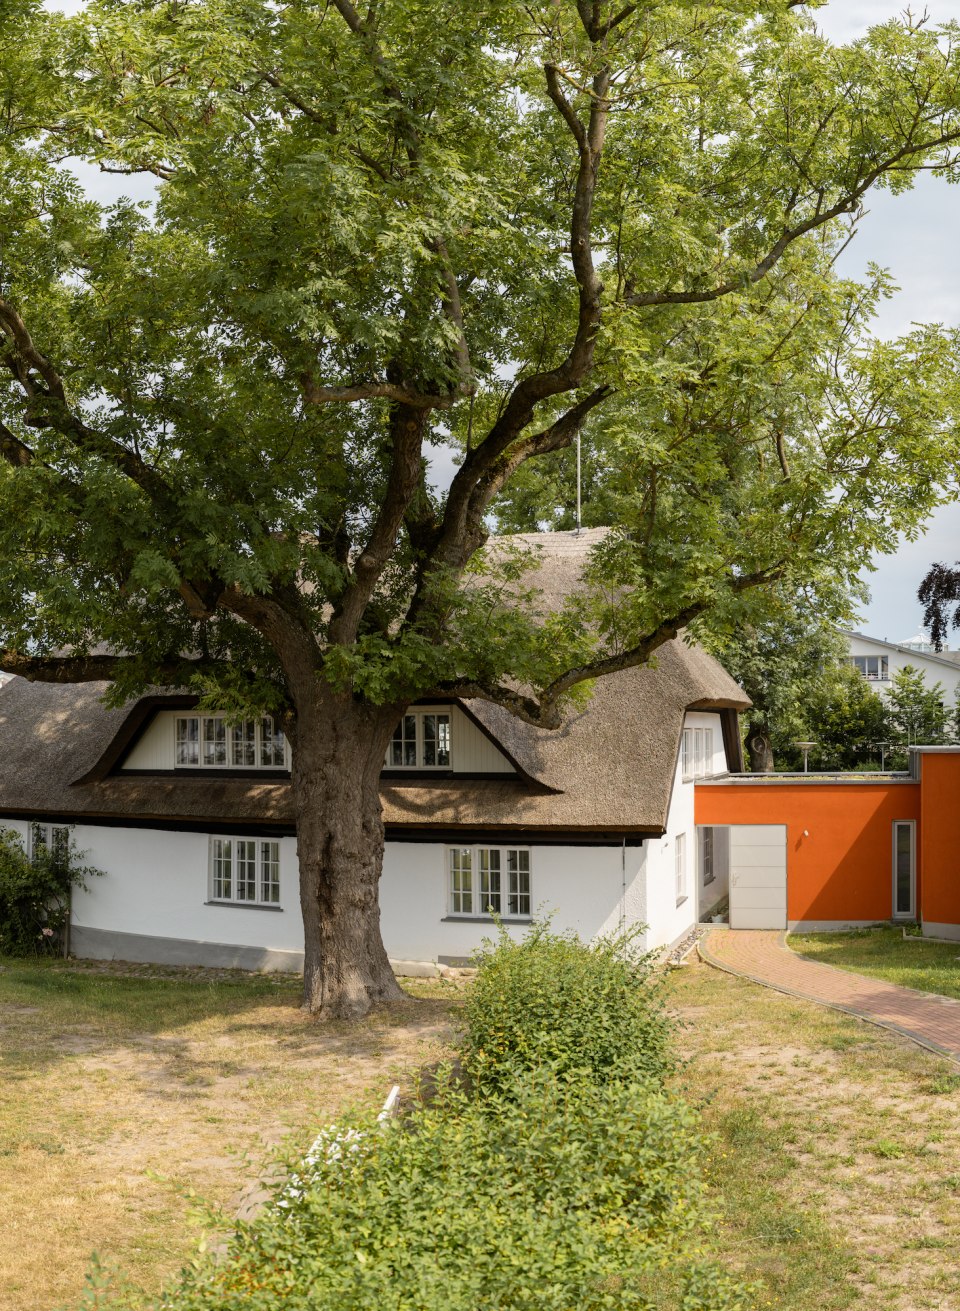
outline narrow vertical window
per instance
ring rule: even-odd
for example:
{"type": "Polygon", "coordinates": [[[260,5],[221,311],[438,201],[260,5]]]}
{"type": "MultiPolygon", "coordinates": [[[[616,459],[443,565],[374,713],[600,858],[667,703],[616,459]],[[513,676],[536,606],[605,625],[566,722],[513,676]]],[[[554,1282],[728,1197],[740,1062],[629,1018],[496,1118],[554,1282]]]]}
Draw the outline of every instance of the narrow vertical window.
{"type": "Polygon", "coordinates": [[[212,897],[216,900],[228,900],[232,898],[233,891],[232,882],[232,845],[230,839],[214,838],[212,844],[212,897]]]}
{"type": "Polygon", "coordinates": [[[450,762],[450,722],[449,715],[428,713],[422,715],[423,737],[422,764],[426,767],[437,767],[448,766],[450,762]]]}
{"type": "Polygon", "coordinates": [[[275,841],[265,841],[260,843],[261,857],[261,901],[268,904],[278,904],[280,900],[280,878],[279,843],[275,841]]]}
{"type": "Polygon", "coordinates": [[[225,766],[227,762],[227,732],[225,720],[216,718],[204,718],[202,722],[202,763],[206,766],[225,766]]]}
{"type": "Polygon", "coordinates": [[[915,913],[914,901],[915,881],[915,826],[913,821],[896,821],[893,826],[893,898],[894,918],[912,918],[915,913]]]}
{"type": "Polygon", "coordinates": [[[702,881],[703,887],[714,881],[715,876],[714,851],[714,829],[710,827],[705,827],[700,829],[702,881]]]}
{"type": "Polygon", "coordinates": [[[285,736],[271,716],[264,716],[261,721],[260,728],[261,734],[260,764],[266,767],[273,767],[282,766],[285,762],[285,736]]]}
{"type": "Polygon", "coordinates": [[[682,732],[681,769],[682,778],[686,780],[691,777],[693,769],[693,744],[692,740],[693,736],[692,730],[686,729],[682,732]]]}
{"type": "Polygon", "coordinates": [[[251,767],[256,765],[256,744],[255,723],[251,721],[244,721],[233,726],[231,730],[231,764],[236,767],[251,767]]]}
{"type": "Polygon", "coordinates": [[[468,848],[450,848],[451,897],[451,907],[454,914],[470,914],[473,910],[472,881],[472,850],[468,848]]]}
{"type": "Polygon", "coordinates": [[[676,898],[678,906],[686,897],[686,870],[685,847],[685,834],[679,834],[675,840],[675,866],[676,898]]]}
{"type": "Polygon", "coordinates": [[[195,717],[177,718],[175,733],[176,746],[175,763],[181,766],[197,766],[200,762],[199,739],[199,718],[195,717]]]}
{"type": "Polygon", "coordinates": [[[497,848],[479,848],[478,853],[479,895],[479,912],[484,913],[492,913],[499,914],[501,910],[501,851],[497,848]]]}
{"type": "Polygon", "coordinates": [[[249,839],[237,839],[235,845],[235,896],[237,900],[251,902],[257,900],[256,841],[249,839]]]}
{"type": "Polygon", "coordinates": [[[388,753],[388,764],[397,767],[406,767],[417,766],[417,749],[416,718],[415,714],[406,714],[402,718],[394,732],[388,753]]]}
{"type": "Polygon", "coordinates": [[[507,912],[509,916],[529,917],[531,913],[530,868],[530,853],[528,849],[508,849],[507,854],[508,882],[508,897],[507,912]]]}

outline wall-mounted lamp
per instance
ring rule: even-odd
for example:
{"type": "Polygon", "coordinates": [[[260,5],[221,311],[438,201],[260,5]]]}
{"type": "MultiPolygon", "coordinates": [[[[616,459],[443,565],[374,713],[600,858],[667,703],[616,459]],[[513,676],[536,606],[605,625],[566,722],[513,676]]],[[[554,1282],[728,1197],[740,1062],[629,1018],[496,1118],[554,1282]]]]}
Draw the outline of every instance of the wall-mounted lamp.
{"type": "Polygon", "coordinates": [[[808,837],[809,835],[809,831],[810,830],[806,829],[802,832],[804,837],[808,837]]]}

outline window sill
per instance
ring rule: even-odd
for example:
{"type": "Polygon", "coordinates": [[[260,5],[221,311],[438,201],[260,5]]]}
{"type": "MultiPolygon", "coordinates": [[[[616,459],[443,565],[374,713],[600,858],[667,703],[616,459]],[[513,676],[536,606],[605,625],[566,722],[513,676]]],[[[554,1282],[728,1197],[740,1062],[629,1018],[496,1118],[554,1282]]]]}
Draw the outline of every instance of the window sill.
{"type": "Polygon", "coordinates": [[[211,906],[283,913],[283,907],[276,904],[209,899],[203,905],[211,906]]]}
{"type": "MultiPolygon", "coordinates": [[[[481,923],[491,925],[497,922],[489,915],[454,915],[443,916],[440,922],[481,923]]],[[[499,922],[503,924],[529,924],[533,921],[531,916],[523,917],[513,917],[499,916],[499,922]]]]}

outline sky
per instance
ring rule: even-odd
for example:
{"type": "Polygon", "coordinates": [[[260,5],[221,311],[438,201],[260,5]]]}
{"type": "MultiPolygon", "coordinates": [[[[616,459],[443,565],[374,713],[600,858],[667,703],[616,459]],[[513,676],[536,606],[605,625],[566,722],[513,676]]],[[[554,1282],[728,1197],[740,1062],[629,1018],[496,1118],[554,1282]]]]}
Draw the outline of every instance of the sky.
{"type": "MultiPolygon", "coordinates": [[[[915,322],[939,322],[949,326],[960,325],[960,187],[922,174],[913,190],[895,197],[886,192],[871,192],[858,235],[843,257],[839,269],[846,276],[861,276],[871,262],[888,269],[901,289],[883,305],[874,329],[880,336],[897,337],[915,322]]],[[[874,558],[875,571],[863,571],[872,595],[859,624],[861,632],[898,642],[919,632],[923,610],[916,598],[917,587],[931,562],[960,560],[960,503],[943,507],[931,518],[925,532],[913,542],[902,542],[895,554],[874,558]]],[[[833,0],[815,14],[819,26],[834,41],[848,41],[863,33],[868,25],[899,13],[905,6],[897,0],[833,0]]],[[[105,202],[123,195],[148,199],[153,190],[149,180],[104,175],[89,167],[77,170],[90,193],[105,202]]],[[[960,18],[960,0],[921,0],[914,12],[928,11],[931,23],[960,18]]],[[[434,481],[442,483],[453,473],[450,452],[438,449],[433,470],[434,481]]],[[[74,13],[81,5],[81,0],[47,0],[47,7],[74,13]]],[[[960,647],[960,632],[949,644],[960,647]]]]}

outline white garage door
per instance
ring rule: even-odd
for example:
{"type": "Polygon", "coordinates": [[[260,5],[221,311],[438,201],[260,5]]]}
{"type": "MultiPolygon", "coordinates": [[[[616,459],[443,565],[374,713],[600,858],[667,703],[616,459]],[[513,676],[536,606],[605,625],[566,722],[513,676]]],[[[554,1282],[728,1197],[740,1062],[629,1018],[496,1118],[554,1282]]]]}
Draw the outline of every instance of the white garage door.
{"type": "Polygon", "coordinates": [[[786,886],[786,825],[734,825],[729,828],[730,887],[729,892],[729,921],[731,929],[785,929],[787,922],[786,886]]]}

